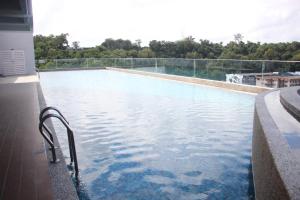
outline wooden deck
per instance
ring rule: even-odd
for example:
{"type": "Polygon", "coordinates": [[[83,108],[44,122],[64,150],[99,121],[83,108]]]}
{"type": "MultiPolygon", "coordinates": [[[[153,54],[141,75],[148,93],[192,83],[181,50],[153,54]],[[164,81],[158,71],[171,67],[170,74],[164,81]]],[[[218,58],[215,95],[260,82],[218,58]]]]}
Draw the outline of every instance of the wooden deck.
{"type": "Polygon", "coordinates": [[[53,199],[53,194],[49,174],[48,161],[45,152],[44,144],[41,136],[38,130],[38,123],[39,105],[37,93],[36,83],[19,83],[15,84],[0,84],[0,168],[0,199],[3,200],[10,199],[8,200],[27,199],[33,200],[36,199],[42,199],[44,200],[53,199]]]}

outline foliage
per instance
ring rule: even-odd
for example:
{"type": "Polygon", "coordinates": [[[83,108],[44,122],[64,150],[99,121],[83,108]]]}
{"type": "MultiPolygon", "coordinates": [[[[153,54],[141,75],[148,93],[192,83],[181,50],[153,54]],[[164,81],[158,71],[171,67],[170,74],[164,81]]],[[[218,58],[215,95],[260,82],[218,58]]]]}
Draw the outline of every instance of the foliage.
{"type": "Polygon", "coordinates": [[[47,36],[39,35],[34,36],[35,56],[37,60],[69,58],[152,58],[156,57],[169,58],[190,58],[194,59],[201,58],[218,59],[216,58],[250,60],[257,59],[280,60],[300,60],[300,42],[274,43],[267,43],[243,42],[243,36],[239,34],[234,35],[234,40],[226,44],[210,42],[209,40],[201,40],[197,41],[192,36],[176,41],[161,41],[153,40],[149,42],[149,46],[142,47],[139,39],[134,42],[128,40],[108,38],[101,44],[94,47],[86,48],[79,47],[79,41],[72,42],[72,47],[69,46],[68,35],[64,33],[56,36],[52,35],[47,36]]]}

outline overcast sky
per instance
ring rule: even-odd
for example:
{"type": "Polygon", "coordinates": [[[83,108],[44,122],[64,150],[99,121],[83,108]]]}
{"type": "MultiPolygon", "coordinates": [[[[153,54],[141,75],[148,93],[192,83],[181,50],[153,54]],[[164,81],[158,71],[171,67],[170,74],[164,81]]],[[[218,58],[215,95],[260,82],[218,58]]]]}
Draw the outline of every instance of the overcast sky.
{"type": "Polygon", "coordinates": [[[150,40],[162,40],[175,41],[191,35],[197,40],[202,39],[208,39],[215,42],[227,42],[233,39],[233,35],[240,32],[244,37],[244,41],[277,42],[295,41],[300,41],[300,0],[33,0],[34,34],[40,34],[47,35],[52,34],[69,33],[69,41],[80,41],[80,46],[85,47],[99,45],[107,38],[136,40],[137,39],[142,39],[142,45],[148,45],[150,40]]]}

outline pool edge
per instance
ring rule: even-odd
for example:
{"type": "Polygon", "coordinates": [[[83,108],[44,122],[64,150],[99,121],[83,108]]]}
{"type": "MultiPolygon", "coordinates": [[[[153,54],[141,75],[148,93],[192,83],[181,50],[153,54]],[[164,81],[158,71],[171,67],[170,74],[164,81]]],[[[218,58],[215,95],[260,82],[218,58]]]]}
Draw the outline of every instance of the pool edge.
{"type": "MultiPolygon", "coordinates": [[[[49,162],[52,158],[52,154],[48,151],[47,150],[49,146],[45,143],[46,152],[48,161],[50,180],[51,178],[51,183],[54,194],[54,198],[58,200],[61,199],[79,200],[76,189],[72,181],[71,175],[69,174],[65,160],[54,128],[51,120],[50,119],[47,123],[48,127],[52,130],[53,136],[53,138],[55,142],[55,146],[57,147],[56,152],[57,157],[60,161],[59,162],[54,164],[49,162]]],[[[37,89],[39,105],[40,110],[45,107],[47,106],[46,102],[40,83],[36,84],[37,89]]]]}
{"type": "Polygon", "coordinates": [[[267,92],[265,92],[256,96],[253,127],[252,152],[252,159],[254,186],[256,199],[299,199],[300,193],[300,182],[299,173],[300,169],[299,154],[299,149],[291,147],[285,136],[286,132],[282,128],[282,124],[286,124],[285,120],[291,120],[284,115],[288,112],[280,100],[280,94],[283,89],[277,89],[267,92]],[[269,96],[273,94],[279,96],[269,96]]]}
{"type": "Polygon", "coordinates": [[[140,71],[133,69],[129,69],[110,67],[106,67],[107,70],[116,71],[134,74],[148,76],[159,78],[188,83],[194,84],[203,85],[219,88],[220,88],[233,91],[241,92],[253,94],[257,94],[262,92],[269,91],[271,88],[262,87],[256,86],[239,84],[229,83],[221,81],[217,81],[213,80],[190,77],[174,75],[158,73],[142,71],[140,71]]]}

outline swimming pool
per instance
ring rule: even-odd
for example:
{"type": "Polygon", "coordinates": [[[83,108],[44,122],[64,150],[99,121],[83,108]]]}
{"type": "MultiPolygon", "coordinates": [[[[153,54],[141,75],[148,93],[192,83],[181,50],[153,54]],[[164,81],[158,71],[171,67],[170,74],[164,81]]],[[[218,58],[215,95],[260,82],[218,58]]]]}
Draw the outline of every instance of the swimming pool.
{"type": "MultiPolygon", "coordinates": [[[[90,71],[46,72],[40,74],[42,89],[48,105],[58,107],[67,117],[75,131],[75,138],[79,163],[81,184],[78,188],[80,199],[249,199],[253,198],[253,187],[251,169],[251,147],[254,101],[254,96],[215,88],[161,79],[106,70],[90,71]]],[[[68,156],[67,137],[63,127],[56,127],[59,140],[65,155],[68,156]]]]}

